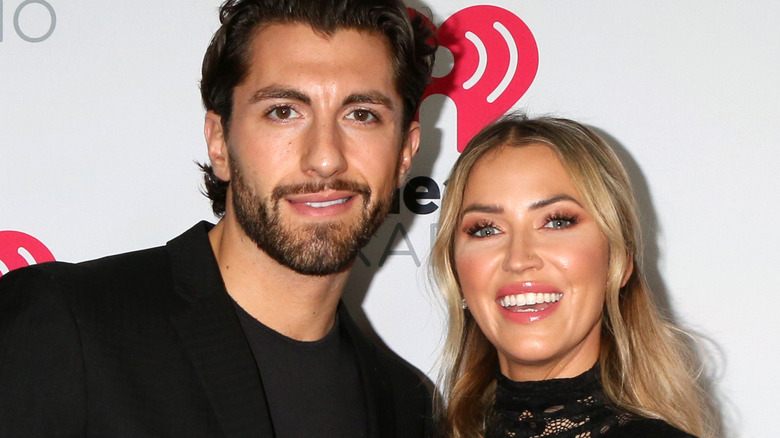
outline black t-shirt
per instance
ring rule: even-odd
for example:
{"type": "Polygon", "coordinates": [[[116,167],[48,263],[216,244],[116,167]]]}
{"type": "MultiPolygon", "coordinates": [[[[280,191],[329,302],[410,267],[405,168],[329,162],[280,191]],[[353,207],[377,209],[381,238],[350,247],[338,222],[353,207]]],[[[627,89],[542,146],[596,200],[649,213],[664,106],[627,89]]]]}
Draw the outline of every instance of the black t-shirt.
{"type": "Polygon", "coordinates": [[[341,335],[338,319],[329,333],[319,341],[303,342],[289,338],[269,328],[253,317],[236,304],[237,313],[258,365],[275,432],[277,438],[297,438],[311,436],[334,437],[365,437],[367,433],[365,401],[354,349],[348,337],[341,335]]]}

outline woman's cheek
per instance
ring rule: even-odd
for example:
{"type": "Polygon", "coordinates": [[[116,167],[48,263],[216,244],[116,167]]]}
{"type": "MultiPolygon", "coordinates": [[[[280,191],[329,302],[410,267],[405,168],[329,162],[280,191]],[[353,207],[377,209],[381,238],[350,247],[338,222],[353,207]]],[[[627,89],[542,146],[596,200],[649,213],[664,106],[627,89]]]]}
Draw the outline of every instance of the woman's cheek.
{"type": "Polygon", "coordinates": [[[455,256],[455,263],[459,278],[464,294],[474,294],[489,286],[490,279],[496,275],[495,270],[500,268],[500,256],[488,245],[467,243],[456,249],[455,256]]]}

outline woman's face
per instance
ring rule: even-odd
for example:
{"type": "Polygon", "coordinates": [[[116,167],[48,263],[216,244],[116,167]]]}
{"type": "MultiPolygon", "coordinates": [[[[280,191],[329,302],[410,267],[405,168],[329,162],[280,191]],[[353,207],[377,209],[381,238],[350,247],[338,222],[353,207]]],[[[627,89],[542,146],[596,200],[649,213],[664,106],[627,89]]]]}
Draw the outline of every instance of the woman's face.
{"type": "Polygon", "coordinates": [[[485,155],[472,169],[465,189],[460,222],[455,235],[455,262],[464,297],[478,325],[498,351],[501,372],[511,380],[523,381],[576,376],[592,367],[598,359],[602,311],[608,274],[609,244],[594,219],[584,207],[584,202],[553,150],[541,143],[518,147],[505,147],[485,155]]]}

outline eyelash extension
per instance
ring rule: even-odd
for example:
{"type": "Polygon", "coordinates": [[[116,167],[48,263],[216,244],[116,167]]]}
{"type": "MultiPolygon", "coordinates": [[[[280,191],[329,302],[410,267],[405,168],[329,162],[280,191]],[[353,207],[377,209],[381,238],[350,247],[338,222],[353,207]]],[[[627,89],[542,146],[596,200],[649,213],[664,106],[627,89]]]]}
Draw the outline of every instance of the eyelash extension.
{"type": "MultiPolygon", "coordinates": [[[[480,220],[464,228],[463,232],[473,237],[478,237],[474,235],[480,230],[486,228],[494,228],[498,229],[494,222],[487,220],[480,220]]],[[[478,236],[481,237],[483,236],[478,236]]]]}
{"type": "Polygon", "coordinates": [[[544,222],[545,224],[556,221],[565,221],[570,223],[569,227],[575,225],[579,222],[579,216],[576,214],[571,214],[560,212],[550,213],[545,219],[544,222]]]}

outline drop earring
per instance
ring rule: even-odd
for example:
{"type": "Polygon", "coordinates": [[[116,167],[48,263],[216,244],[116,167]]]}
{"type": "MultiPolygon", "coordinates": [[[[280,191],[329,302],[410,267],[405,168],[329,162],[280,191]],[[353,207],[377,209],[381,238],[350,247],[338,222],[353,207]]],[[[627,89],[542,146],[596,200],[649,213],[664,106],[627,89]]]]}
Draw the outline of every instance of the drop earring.
{"type": "Polygon", "coordinates": [[[468,306],[465,298],[464,297],[461,301],[461,308],[464,310],[468,308],[468,306]]]}

